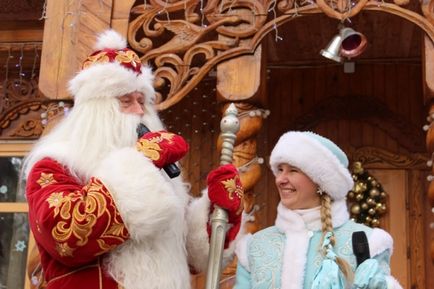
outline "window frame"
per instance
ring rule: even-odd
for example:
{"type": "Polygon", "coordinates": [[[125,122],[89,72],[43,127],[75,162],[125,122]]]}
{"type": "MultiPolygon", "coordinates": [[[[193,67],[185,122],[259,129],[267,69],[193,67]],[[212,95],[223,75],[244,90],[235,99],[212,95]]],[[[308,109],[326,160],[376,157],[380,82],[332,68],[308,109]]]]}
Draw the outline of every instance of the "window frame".
{"type": "MultiPolygon", "coordinates": [[[[31,149],[34,143],[33,141],[0,141],[0,157],[25,157],[31,149]]],[[[28,204],[25,202],[0,202],[0,213],[28,213],[28,204]]],[[[28,241],[27,256],[27,263],[29,260],[30,254],[35,245],[35,242],[32,234],[30,230],[28,241]]],[[[24,276],[24,289],[30,289],[31,287],[28,269],[26,263],[25,273],[26,271],[26,276],[24,276]]]]}

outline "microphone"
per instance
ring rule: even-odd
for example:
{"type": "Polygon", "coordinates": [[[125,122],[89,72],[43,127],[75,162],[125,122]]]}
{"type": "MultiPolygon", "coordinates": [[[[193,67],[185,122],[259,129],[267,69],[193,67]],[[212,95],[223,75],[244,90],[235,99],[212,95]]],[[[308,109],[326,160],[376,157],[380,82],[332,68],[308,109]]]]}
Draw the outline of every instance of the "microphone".
{"type": "MultiPolygon", "coordinates": [[[[172,163],[171,164],[167,164],[167,165],[163,167],[163,169],[170,178],[174,178],[180,175],[180,170],[177,166],[176,164],[172,163]]],[[[140,123],[137,128],[136,130],[139,138],[143,136],[146,133],[151,131],[142,123],[140,123]]]]}
{"type": "Polygon", "coordinates": [[[358,266],[365,260],[370,258],[370,254],[369,245],[365,232],[361,231],[357,231],[352,233],[352,240],[353,252],[356,258],[357,266],[358,266]]]}

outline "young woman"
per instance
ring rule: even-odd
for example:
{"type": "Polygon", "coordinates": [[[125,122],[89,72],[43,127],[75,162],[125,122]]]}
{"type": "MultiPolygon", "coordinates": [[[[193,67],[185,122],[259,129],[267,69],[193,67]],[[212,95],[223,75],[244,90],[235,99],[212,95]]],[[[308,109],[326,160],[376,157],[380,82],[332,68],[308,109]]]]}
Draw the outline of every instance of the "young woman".
{"type": "Polygon", "coordinates": [[[402,288],[390,274],[390,257],[392,253],[393,241],[390,235],[382,229],[368,227],[350,220],[345,198],[346,194],[353,186],[353,181],[348,168],[348,159],[344,152],[330,140],[311,132],[290,131],[281,137],[270,155],[270,165],[275,177],[275,181],[281,200],[277,208],[277,216],[274,226],[246,236],[237,245],[238,264],[235,289],[251,288],[320,289],[361,288],[365,289],[402,288]],[[370,257],[359,265],[356,260],[352,245],[352,234],[357,231],[365,232],[369,245],[370,257]]]}

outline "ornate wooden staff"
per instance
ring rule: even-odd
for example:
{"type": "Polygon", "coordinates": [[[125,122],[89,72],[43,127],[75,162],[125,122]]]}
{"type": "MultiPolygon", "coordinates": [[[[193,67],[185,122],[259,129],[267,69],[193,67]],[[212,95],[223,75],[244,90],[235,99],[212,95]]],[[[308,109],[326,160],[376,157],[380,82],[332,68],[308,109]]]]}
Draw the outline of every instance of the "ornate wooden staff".
{"type": "MultiPolygon", "coordinates": [[[[228,220],[227,212],[223,209],[217,206],[215,206],[211,219],[211,224],[212,228],[211,235],[206,284],[206,289],[218,289],[222,266],[222,257],[228,220]]],[[[232,157],[236,135],[239,130],[240,126],[237,116],[238,112],[234,104],[232,102],[226,110],[220,124],[222,142],[222,146],[220,162],[221,165],[232,163],[232,157]]]]}

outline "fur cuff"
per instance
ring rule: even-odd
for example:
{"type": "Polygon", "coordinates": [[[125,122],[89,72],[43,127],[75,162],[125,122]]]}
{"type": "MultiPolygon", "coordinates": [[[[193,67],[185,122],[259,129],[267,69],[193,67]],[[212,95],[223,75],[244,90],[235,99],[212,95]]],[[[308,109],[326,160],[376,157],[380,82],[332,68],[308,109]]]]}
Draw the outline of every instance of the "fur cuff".
{"type": "MultiPolygon", "coordinates": [[[[208,192],[206,189],[202,191],[202,197],[193,200],[188,209],[187,216],[187,220],[189,231],[187,238],[187,250],[189,254],[189,264],[199,271],[206,271],[208,263],[209,245],[209,238],[207,230],[207,224],[210,218],[210,201],[208,197],[208,192]]],[[[236,245],[241,238],[246,234],[245,223],[252,219],[251,217],[243,212],[242,216],[240,229],[235,239],[230,242],[228,247],[223,252],[222,268],[224,268],[233,259],[236,245]]]]}
{"type": "Polygon", "coordinates": [[[172,222],[177,219],[182,218],[184,213],[182,205],[178,200],[171,184],[166,181],[158,169],[153,165],[151,161],[133,148],[123,148],[112,152],[102,161],[95,174],[108,188],[114,199],[124,222],[132,238],[137,241],[150,236],[154,236],[168,229],[172,228],[172,222]]]}
{"type": "Polygon", "coordinates": [[[250,221],[252,221],[252,217],[254,220],[254,217],[244,212],[242,214],[240,229],[235,238],[235,239],[230,242],[228,248],[225,249],[223,253],[223,267],[233,259],[236,248],[236,244],[248,233],[246,230],[246,223],[250,221]]]}
{"type": "Polygon", "coordinates": [[[390,250],[390,255],[392,255],[393,251],[393,240],[389,233],[383,230],[378,228],[374,228],[368,238],[369,247],[370,251],[371,257],[378,256],[376,255],[380,254],[386,250],[390,250]]]}
{"type": "Polygon", "coordinates": [[[248,259],[248,248],[250,241],[252,237],[252,234],[247,234],[240,238],[240,240],[236,244],[235,252],[240,263],[246,270],[250,272],[249,264],[248,259]]]}
{"type": "Polygon", "coordinates": [[[394,277],[390,276],[386,276],[387,288],[390,289],[403,289],[401,285],[399,283],[394,277]]]}
{"type": "Polygon", "coordinates": [[[208,198],[207,191],[203,189],[202,193],[202,197],[193,200],[188,208],[187,213],[188,234],[187,237],[187,248],[189,264],[193,266],[197,270],[201,272],[206,270],[207,266],[209,249],[209,239],[207,231],[207,223],[209,219],[210,206],[210,202],[208,198]]]}

